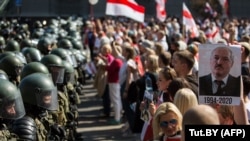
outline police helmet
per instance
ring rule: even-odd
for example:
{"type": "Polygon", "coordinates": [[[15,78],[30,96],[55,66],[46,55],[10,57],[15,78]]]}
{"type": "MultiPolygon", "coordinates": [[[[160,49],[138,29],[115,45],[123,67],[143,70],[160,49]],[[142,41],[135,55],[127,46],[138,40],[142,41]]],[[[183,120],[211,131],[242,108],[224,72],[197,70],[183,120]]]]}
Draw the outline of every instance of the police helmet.
{"type": "Polygon", "coordinates": [[[0,118],[5,119],[17,119],[22,117],[26,114],[23,102],[19,89],[14,84],[9,81],[4,79],[0,79],[0,107],[1,105],[0,112],[0,118]]]}
{"type": "Polygon", "coordinates": [[[24,48],[22,51],[22,53],[25,57],[27,61],[27,63],[34,62],[39,62],[41,59],[42,58],[41,53],[37,48],[24,48]]]}
{"type": "Polygon", "coordinates": [[[21,73],[21,79],[22,79],[27,76],[34,73],[43,73],[49,76],[50,76],[50,73],[48,69],[45,65],[40,62],[30,62],[32,63],[27,63],[29,64],[25,65],[21,73]]]}
{"type": "Polygon", "coordinates": [[[19,43],[15,40],[12,39],[12,40],[7,41],[6,48],[5,46],[5,51],[9,51],[20,52],[20,47],[19,43]]]}
{"type": "Polygon", "coordinates": [[[62,63],[62,59],[56,55],[52,54],[48,54],[48,55],[43,56],[40,62],[46,66],[51,74],[53,81],[55,84],[60,83],[60,84],[63,83],[64,74],[64,70],[65,70],[62,63]]]}
{"type": "Polygon", "coordinates": [[[20,59],[18,57],[14,56],[7,56],[3,58],[0,61],[0,69],[4,70],[8,75],[9,78],[15,78],[20,75],[22,70],[24,66],[24,65],[20,59]]]}
{"type": "Polygon", "coordinates": [[[34,73],[32,74],[31,74],[22,79],[19,86],[23,100],[24,104],[28,103],[27,104],[42,108],[48,110],[57,110],[58,108],[57,90],[51,78],[47,75],[43,73],[34,73]]]}

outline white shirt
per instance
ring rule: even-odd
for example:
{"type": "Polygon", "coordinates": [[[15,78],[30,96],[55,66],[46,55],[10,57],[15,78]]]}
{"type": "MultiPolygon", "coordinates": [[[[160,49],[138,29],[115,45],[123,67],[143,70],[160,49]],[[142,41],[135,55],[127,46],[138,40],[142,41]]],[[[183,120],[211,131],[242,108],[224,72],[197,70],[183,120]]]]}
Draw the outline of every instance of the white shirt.
{"type": "MultiPolygon", "coordinates": [[[[216,78],[215,79],[214,75],[210,75],[212,76],[212,87],[213,93],[216,93],[218,86],[219,85],[215,82],[216,78]]],[[[225,83],[221,85],[223,87],[221,88],[225,87],[226,83],[227,84],[228,77],[229,75],[226,76],[226,77],[221,80],[225,83]]]]}
{"type": "Polygon", "coordinates": [[[136,68],[136,64],[134,60],[130,59],[129,60],[124,62],[119,72],[119,82],[121,86],[126,80],[127,78],[127,67],[129,66],[135,68],[136,68]]]}

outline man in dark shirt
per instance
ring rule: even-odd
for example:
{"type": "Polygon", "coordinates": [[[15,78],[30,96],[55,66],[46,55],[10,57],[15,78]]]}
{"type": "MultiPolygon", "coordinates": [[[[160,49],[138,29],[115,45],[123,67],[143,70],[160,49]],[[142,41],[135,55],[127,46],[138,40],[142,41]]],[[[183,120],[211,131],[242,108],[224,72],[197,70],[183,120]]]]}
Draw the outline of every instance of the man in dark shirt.
{"type": "Polygon", "coordinates": [[[182,77],[186,79],[189,83],[193,92],[195,93],[198,98],[198,80],[195,74],[192,73],[192,69],[194,65],[194,61],[195,62],[193,54],[191,53],[187,50],[179,50],[181,51],[177,51],[173,54],[172,65],[176,72],[178,76],[178,77],[182,77]]]}

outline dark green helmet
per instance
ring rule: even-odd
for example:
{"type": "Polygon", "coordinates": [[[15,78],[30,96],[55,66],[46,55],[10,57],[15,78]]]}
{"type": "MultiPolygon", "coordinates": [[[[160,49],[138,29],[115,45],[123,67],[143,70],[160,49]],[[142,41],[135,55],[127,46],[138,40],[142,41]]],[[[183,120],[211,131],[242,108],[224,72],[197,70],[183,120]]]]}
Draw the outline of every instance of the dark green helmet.
{"type": "Polygon", "coordinates": [[[42,21],[36,20],[38,21],[35,21],[33,26],[35,29],[38,28],[42,28],[43,26],[41,22],[42,21]]]}
{"type": "Polygon", "coordinates": [[[39,61],[49,68],[51,66],[62,66],[62,59],[58,56],[53,54],[50,54],[43,56],[41,60],[39,61]]]}
{"type": "Polygon", "coordinates": [[[22,98],[19,90],[14,84],[9,81],[4,79],[0,79],[0,90],[1,88],[0,95],[0,118],[5,119],[17,119],[22,117],[26,114],[25,109],[24,107],[22,98]]]}
{"type": "Polygon", "coordinates": [[[6,44],[5,40],[3,36],[0,36],[0,45],[1,47],[6,45],[6,44]]]}
{"type": "Polygon", "coordinates": [[[40,51],[36,48],[24,48],[22,51],[22,53],[25,57],[27,61],[27,63],[34,62],[39,62],[40,61],[42,57],[40,51]]]}
{"type": "Polygon", "coordinates": [[[74,49],[81,50],[83,50],[83,45],[81,41],[75,40],[71,40],[72,44],[74,49]]]}
{"type": "Polygon", "coordinates": [[[30,62],[32,63],[27,63],[29,64],[25,65],[21,73],[21,79],[22,79],[27,76],[34,73],[43,73],[49,76],[50,76],[49,70],[48,69],[45,65],[40,62],[30,62]]]}
{"type": "Polygon", "coordinates": [[[9,51],[20,52],[20,47],[19,43],[15,40],[9,40],[9,42],[8,40],[5,48],[5,51],[9,51]]]}
{"type": "Polygon", "coordinates": [[[37,46],[38,49],[42,54],[47,55],[50,51],[50,49],[49,49],[51,45],[51,42],[49,38],[43,38],[39,40],[37,46]]]}
{"type": "Polygon", "coordinates": [[[34,46],[31,40],[29,39],[23,39],[20,44],[20,46],[21,50],[26,47],[34,47],[34,46]]]}
{"type": "Polygon", "coordinates": [[[62,61],[63,65],[65,69],[64,79],[64,83],[68,83],[69,82],[73,84],[75,84],[75,70],[73,66],[68,62],[66,61],[62,61]]]}
{"type": "Polygon", "coordinates": [[[0,69],[0,79],[10,80],[9,79],[7,73],[5,71],[0,69]]]}
{"type": "Polygon", "coordinates": [[[50,53],[51,54],[57,55],[59,57],[63,60],[67,60],[68,54],[66,50],[62,48],[54,48],[56,49],[52,49],[50,53]]]}
{"type": "Polygon", "coordinates": [[[18,42],[18,43],[22,43],[20,42],[24,39],[23,38],[21,34],[18,34],[14,35],[14,40],[18,42]]]}
{"type": "Polygon", "coordinates": [[[2,36],[0,36],[0,51],[1,53],[5,51],[6,50],[4,50],[6,46],[4,37],[2,36]]]}
{"type": "Polygon", "coordinates": [[[15,56],[15,53],[10,51],[7,51],[0,54],[0,60],[5,57],[10,55],[11,56],[15,56]]]}
{"type": "Polygon", "coordinates": [[[58,46],[57,44],[58,48],[71,49],[72,48],[72,44],[70,40],[68,39],[61,39],[60,41],[59,39],[58,46]]]}
{"type": "Polygon", "coordinates": [[[19,86],[23,100],[24,104],[28,103],[27,104],[43,108],[47,110],[57,110],[58,108],[57,90],[51,78],[45,74],[41,73],[34,73],[27,76],[23,79],[21,81],[19,86]]]}
{"type": "Polygon", "coordinates": [[[31,37],[34,39],[40,39],[38,38],[42,37],[43,33],[37,30],[36,30],[32,33],[31,37]]]}
{"type": "Polygon", "coordinates": [[[62,63],[62,59],[56,55],[52,54],[47,54],[49,55],[46,55],[42,58],[40,62],[45,65],[48,69],[52,76],[52,78],[55,84],[58,83],[63,83],[64,73],[64,68],[62,63]]]}
{"type": "Polygon", "coordinates": [[[52,50],[50,54],[54,54],[58,56],[63,60],[67,61],[72,64],[74,64],[73,61],[74,63],[73,59],[75,58],[71,58],[75,56],[71,56],[70,51],[70,50],[65,49],[61,48],[56,48],[52,50]]]}
{"type": "Polygon", "coordinates": [[[4,70],[8,75],[9,78],[15,78],[20,75],[22,70],[24,66],[24,65],[20,59],[18,57],[14,56],[8,56],[4,57],[4,58],[0,60],[0,69],[4,70]]]}

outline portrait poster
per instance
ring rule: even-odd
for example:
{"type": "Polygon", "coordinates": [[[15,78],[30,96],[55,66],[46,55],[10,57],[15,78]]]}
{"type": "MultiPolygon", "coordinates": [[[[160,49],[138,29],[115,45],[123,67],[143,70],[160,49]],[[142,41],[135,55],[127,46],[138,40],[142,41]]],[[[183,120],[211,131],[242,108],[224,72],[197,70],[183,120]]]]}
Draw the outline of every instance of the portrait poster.
{"type": "Polygon", "coordinates": [[[240,105],[240,93],[241,59],[241,50],[240,46],[236,45],[232,46],[231,44],[230,46],[223,44],[200,44],[199,47],[199,71],[198,75],[199,79],[199,96],[198,96],[200,104],[212,104],[216,103],[222,105],[240,105]]]}
{"type": "Polygon", "coordinates": [[[149,106],[152,101],[153,103],[153,93],[149,92],[150,91],[145,90],[143,99],[144,103],[144,108],[141,113],[141,119],[145,122],[150,122],[151,118],[152,118],[150,113],[149,110],[149,106]]]}

